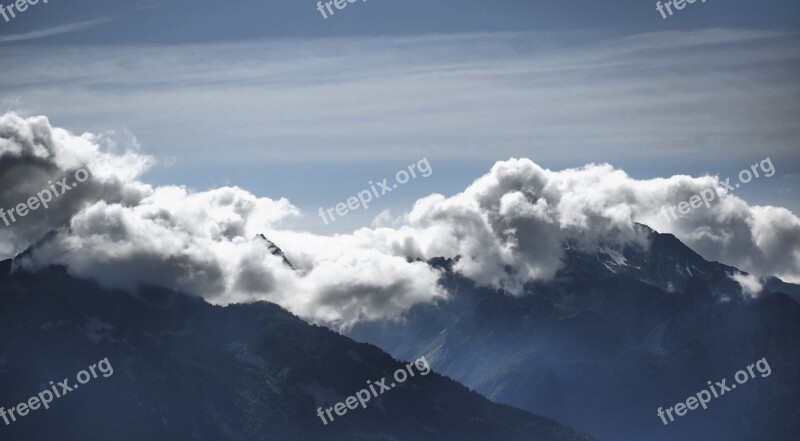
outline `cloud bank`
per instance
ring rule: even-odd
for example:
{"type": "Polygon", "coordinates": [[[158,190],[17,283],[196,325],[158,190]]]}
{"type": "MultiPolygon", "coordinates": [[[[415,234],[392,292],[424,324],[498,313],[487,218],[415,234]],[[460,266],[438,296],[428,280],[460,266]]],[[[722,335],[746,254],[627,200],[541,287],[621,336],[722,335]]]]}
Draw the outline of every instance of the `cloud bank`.
{"type": "Polygon", "coordinates": [[[324,236],[281,228],[282,221],[302,214],[286,199],[260,198],[240,188],[230,186],[201,192],[175,186],[154,187],[141,182],[141,175],[154,161],[139,152],[135,141],[122,146],[98,134],[77,135],[51,126],[46,117],[23,118],[11,112],[0,118],[0,207],[13,207],[46,186],[46,181],[83,165],[92,170],[92,179],[50,207],[9,226],[0,225],[0,253],[9,258],[55,228],[61,233],[41,243],[22,263],[29,268],[57,262],[76,275],[91,278],[104,285],[134,290],[139,283],[157,284],[193,293],[219,304],[263,300],[274,302],[305,318],[344,327],[361,320],[397,319],[413,305],[445,299],[448,294],[438,285],[440,274],[422,261],[435,257],[457,258],[455,270],[478,283],[518,295],[529,280],[551,278],[560,266],[564,241],[586,248],[612,243],[646,243],[632,224],[640,221],[662,232],[671,232],[707,258],[731,264],[756,275],[775,275],[790,281],[800,281],[800,219],[784,208],[752,206],[732,194],[668,223],[660,213],[664,205],[674,205],[707,188],[720,187],[717,176],[677,176],[639,181],[607,164],[590,164],[580,168],[551,171],[526,158],[497,162],[490,171],[455,196],[433,194],[417,201],[411,210],[386,225],[391,216],[382,213],[374,226],[343,235],[324,236]],[[282,248],[293,267],[289,266],[257,236],[262,233],[282,248]]]}

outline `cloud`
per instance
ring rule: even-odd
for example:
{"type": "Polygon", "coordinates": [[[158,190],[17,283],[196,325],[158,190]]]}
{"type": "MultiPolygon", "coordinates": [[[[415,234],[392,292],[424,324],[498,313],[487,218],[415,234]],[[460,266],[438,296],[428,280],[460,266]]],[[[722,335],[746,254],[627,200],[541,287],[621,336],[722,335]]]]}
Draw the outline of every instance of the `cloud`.
{"type": "Polygon", "coordinates": [[[291,39],[198,45],[0,48],[5,75],[0,76],[0,99],[23,96],[24,107],[87,131],[99,127],[132,127],[140,138],[164,156],[205,164],[251,161],[325,163],[332,160],[375,161],[421,157],[486,163],[501,158],[535,155],[538,163],[563,163],[565,157],[591,161],[665,161],[680,164],[689,154],[696,163],[716,164],[720,158],[749,160],[754,146],[768,146],[775,157],[781,155],[797,163],[800,102],[798,34],[790,32],[712,29],[641,34],[623,38],[592,35],[521,33],[483,33],[410,37],[291,39]],[[234,145],[234,155],[218,146],[234,145]]]}
{"type": "MultiPolygon", "coordinates": [[[[673,221],[666,220],[662,210],[706,189],[721,187],[718,176],[684,176],[639,180],[608,164],[593,164],[554,172],[524,158],[501,161],[457,195],[435,194],[419,199],[409,211],[398,218],[382,212],[376,226],[330,237],[282,228],[283,223],[301,213],[286,199],[261,198],[235,186],[197,192],[180,186],[149,186],[139,179],[153,160],[138,153],[135,144],[125,147],[93,134],[76,135],[50,125],[45,117],[23,118],[11,113],[0,118],[0,202],[5,208],[25,199],[52,178],[84,164],[95,176],[77,193],[0,231],[5,255],[16,253],[55,227],[60,233],[39,244],[21,264],[30,268],[57,262],[79,276],[90,277],[103,285],[135,290],[140,283],[156,284],[189,292],[220,304],[268,299],[312,320],[345,327],[361,320],[398,319],[413,305],[446,299],[448,295],[439,285],[440,273],[423,262],[436,256],[456,259],[455,270],[480,284],[519,295],[528,281],[550,279],[560,267],[564,244],[591,249],[605,244],[648,244],[634,225],[635,220],[674,234],[707,257],[735,265],[755,276],[773,274],[791,281],[800,280],[800,220],[785,208],[752,206],[732,194],[673,221]],[[293,265],[289,266],[258,235],[262,233],[279,246],[293,265]]],[[[753,293],[755,279],[741,279],[741,285],[753,293]]]]}
{"type": "Polygon", "coordinates": [[[8,211],[44,190],[52,190],[51,184],[85,166],[93,176],[85,182],[79,183],[67,192],[56,186],[64,194],[53,199],[48,210],[40,207],[6,226],[4,221],[0,221],[0,254],[7,256],[19,251],[40,238],[43,233],[66,224],[75,215],[85,207],[100,200],[134,207],[152,188],[136,180],[152,162],[152,158],[139,154],[135,142],[127,146],[109,146],[105,150],[100,146],[106,143],[103,136],[88,134],[77,136],[63,129],[53,128],[46,117],[22,118],[13,113],[0,116],[0,207],[8,211]]]}
{"type": "Polygon", "coordinates": [[[57,26],[46,29],[18,34],[0,36],[0,44],[12,42],[16,42],[42,38],[57,35],[74,32],[105,23],[110,22],[111,18],[99,18],[101,19],[88,20],[57,26]]]}
{"type": "Polygon", "coordinates": [[[672,233],[708,259],[720,261],[759,275],[775,275],[789,281],[800,281],[800,219],[788,210],[776,207],[751,206],[731,193],[674,220],[667,220],[665,209],[710,188],[725,194],[718,176],[689,177],[681,175],[665,178],[638,180],[607,164],[590,164],[583,167],[556,171],[545,169],[528,159],[512,159],[495,164],[489,173],[477,180],[463,192],[451,197],[433,195],[419,200],[399,227],[357,230],[353,235],[388,253],[424,259],[442,256],[460,259],[454,268],[481,284],[518,294],[529,279],[549,279],[560,266],[564,242],[590,249],[608,243],[637,243],[646,247],[646,239],[639,236],[632,222],[641,222],[663,232],[672,233]]]}
{"type": "Polygon", "coordinates": [[[763,288],[763,284],[761,282],[758,277],[752,275],[741,273],[735,273],[730,275],[730,278],[737,282],[741,287],[743,292],[753,298],[757,297],[761,292],[763,288]]]}
{"type": "MultiPolygon", "coordinates": [[[[309,319],[345,326],[357,320],[396,318],[414,304],[443,298],[447,295],[438,285],[439,273],[427,265],[352,244],[347,238],[328,238],[297,235],[292,238],[326,248],[326,252],[299,256],[294,261],[297,271],[284,264],[257,235],[261,233],[278,236],[276,229],[281,220],[298,215],[298,210],[285,199],[259,198],[235,186],[196,192],[177,186],[152,187],[137,180],[153,160],[136,152],[136,145],[124,148],[100,136],[86,134],[78,136],[51,126],[45,117],[24,118],[12,113],[0,117],[0,182],[3,186],[0,207],[12,207],[47,186],[47,181],[81,165],[91,170],[94,176],[45,210],[41,209],[0,230],[3,247],[0,254],[12,256],[43,236],[48,230],[60,228],[60,233],[39,244],[22,265],[30,268],[53,263],[64,265],[74,274],[96,280],[102,285],[134,290],[142,283],[161,285],[193,293],[220,304],[258,300],[272,300],[309,319]]],[[[293,248],[296,244],[288,240],[283,246],[293,248]]]]}

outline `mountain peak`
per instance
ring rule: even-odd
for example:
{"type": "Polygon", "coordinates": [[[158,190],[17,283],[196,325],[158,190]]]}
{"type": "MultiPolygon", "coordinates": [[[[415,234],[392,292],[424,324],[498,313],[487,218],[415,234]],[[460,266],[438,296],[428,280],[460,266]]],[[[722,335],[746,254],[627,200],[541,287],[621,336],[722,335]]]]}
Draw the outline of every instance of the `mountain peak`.
{"type": "Polygon", "coordinates": [[[730,275],[743,273],[734,267],[705,259],[672,234],[660,233],[646,225],[636,223],[636,228],[648,235],[648,246],[640,246],[636,244],[622,245],[604,244],[593,250],[577,249],[565,245],[566,253],[565,264],[561,274],[581,274],[586,278],[597,272],[609,272],[619,276],[627,276],[669,292],[684,291],[694,278],[698,278],[707,283],[712,293],[728,293],[741,291],[738,283],[731,279],[730,275]]]}
{"type": "Polygon", "coordinates": [[[258,234],[256,238],[263,240],[266,244],[271,253],[275,256],[282,258],[285,265],[292,269],[295,269],[292,264],[285,255],[281,248],[276,245],[275,243],[270,240],[263,234],[258,234]]]}

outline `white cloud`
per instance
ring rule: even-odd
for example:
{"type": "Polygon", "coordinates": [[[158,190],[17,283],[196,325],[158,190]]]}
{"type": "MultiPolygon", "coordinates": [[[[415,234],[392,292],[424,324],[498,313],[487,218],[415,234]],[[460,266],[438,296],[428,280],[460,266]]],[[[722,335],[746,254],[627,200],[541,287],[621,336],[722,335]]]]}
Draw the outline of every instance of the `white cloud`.
{"type": "Polygon", "coordinates": [[[106,286],[135,290],[140,283],[155,284],[191,292],[219,304],[257,300],[271,300],[305,317],[345,326],[356,320],[396,318],[416,303],[433,301],[446,295],[438,286],[438,272],[419,262],[409,262],[401,256],[382,253],[347,239],[283,233],[275,228],[283,219],[298,215],[298,210],[285,199],[259,198],[240,188],[226,187],[197,193],[175,186],[151,187],[137,180],[152,161],[132,150],[109,152],[120,147],[108,141],[105,149],[99,143],[105,138],[89,134],[78,136],[51,126],[45,117],[22,118],[12,113],[0,117],[0,183],[5,184],[0,200],[0,207],[12,207],[46,186],[47,180],[81,164],[93,171],[94,178],[79,187],[80,195],[66,199],[0,230],[5,257],[17,253],[53,228],[63,227],[60,234],[41,244],[23,265],[30,266],[53,263],[65,265],[72,273],[93,279],[106,286]],[[261,233],[287,239],[281,246],[298,250],[291,255],[298,270],[290,269],[256,236],[261,233]],[[308,246],[319,246],[318,253],[308,246]]]}
{"type": "Polygon", "coordinates": [[[51,127],[46,117],[21,118],[15,114],[10,113],[0,116],[0,208],[8,210],[27,200],[41,191],[51,188],[48,181],[55,181],[80,167],[88,167],[93,177],[51,201],[49,209],[32,211],[9,226],[0,221],[0,255],[12,255],[41,237],[43,233],[63,225],[84,207],[98,200],[103,200],[128,206],[135,205],[152,189],[148,186],[136,180],[152,162],[152,158],[139,154],[135,142],[127,146],[120,146],[114,151],[102,148],[103,138],[92,134],[75,135],[63,129],[51,127]]]}
{"type": "MultiPolygon", "coordinates": [[[[459,258],[454,269],[479,283],[518,294],[528,280],[551,278],[560,265],[564,242],[588,248],[617,243],[646,243],[634,227],[633,220],[672,233],[708,257],[737,266],[755,276],[771,274],[794,281],[800,276],[800,220],[786,209],[750,206],[733,194],[669,223],[660,213],[664,205],[673,205],[720,183],[718,177],[677,176],[639,181],[605,163],[558,171],[544,169],[527,158],[500,161],[461,193],[448,197],[437,193],[418,200],[410,211],[386,226],[359,229],[349,234],[323,236],[282,228],[282,222],[300,213],[287,199],[258,198],[240,187],[227,187],[199,192],[176,186],[152,187],[139,181],[152,160],[136,152],[135,145],[125,149],[92,134],[76,135],[51,126],[45,117],[23,118],[11,113],[0,118],[0,207],[8,207],[35,193],[47,180],[79,165],[87,165],[96,175],[78,194],[0,231],[5,255],[17,252],[52,229],[62,226],[60,234],[40,245],[24,265],[60,263],[76,274],[94,279],[105,285],[133,289],[140,283],[157,284],[194,293],[219,304],[257,300],[269,300],[312,320],[347,326],[359,320],[398,318],[414,304],[438,301],[448,296],[438,284],[439,272],[420,261],[436,257],[459,258]],[[295,269],[288,267],[256,236],[261,232],[283,249],[295,269]]],[[[754,293],[756,279],[741,279],[742,286],[754,293]]]]}
{"type": "Polygon", "coordinates": [[[740,285],[744,293],[754,298],[758,296],[761,292],[763,288],[763,285],[757,276],[741,273],[734,273],[729,276],[740,285]]]}

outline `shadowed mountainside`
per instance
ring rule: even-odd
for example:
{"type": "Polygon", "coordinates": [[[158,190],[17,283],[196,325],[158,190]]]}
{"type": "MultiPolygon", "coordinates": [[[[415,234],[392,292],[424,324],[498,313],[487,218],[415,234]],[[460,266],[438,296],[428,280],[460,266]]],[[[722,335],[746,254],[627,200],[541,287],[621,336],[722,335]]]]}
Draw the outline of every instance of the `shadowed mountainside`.
{"type": "Polygon", "coordinates": [[[316,414],[317,406],[330,407],[367,386],[366,381],[388,376],[403,365],[372,345],[360,344],[327,329],[308,324],[269,302],[215,307],[199,299],[154,287],[142,288],[138,298],[69,276],[62,268],[52,267],[33,274],[22,271],[10,273],[12,261],[0,262],[0,338],[4,342],[0,355],[0,405],[10,408],[48,388],[48,382],[69,378],[72,385],[79,371],[107,357],[115,372],[107,378],[99,377],[51,403],[49,410],[38,409],[8,425],[0,425],[0,439],[36,441],[57,439],[82,440],[325,440],[590,440],[552,420],[492,402],[449,379],[432,372],[425,376],[418,375],[369,402],[367,409],[352,410],[325,426],[316,414]]]}

